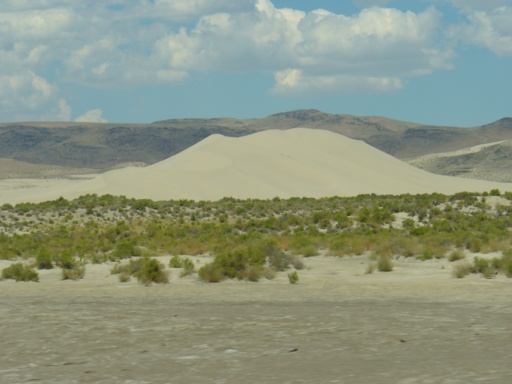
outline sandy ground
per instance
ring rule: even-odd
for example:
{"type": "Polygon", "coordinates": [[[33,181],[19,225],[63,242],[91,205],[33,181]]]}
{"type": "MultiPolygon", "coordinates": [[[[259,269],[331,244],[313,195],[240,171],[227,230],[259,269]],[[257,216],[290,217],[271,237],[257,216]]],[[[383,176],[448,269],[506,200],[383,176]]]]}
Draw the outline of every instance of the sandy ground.
{"type": "Polygon", "coordinates": [[[471,276],[461,280],[452,278],[449,263],[445,261],[398,261],[393,272],[364,275],[367,263],[365,257],[343,258],[316,257],[305,260],[306,270],[300,271],[300,283],[295,286],[288,284],[286,274],[279,274],[275,280],[252,283],[232,281],[212,285],[199,282],[196,277],[178,278],[178,270],[173,270],[170,285],[143,287],[134,282],[122,284],[109,274],[109,265],[89,265],[85,280],[75,282],[59,281],[59,270],[44,271],[40,283],[0,282],[0,332],[1,338],[0,383],[274,383],[381,383],[386,384],[447,383],[512,383],[509,358],[512,354],[512,280],[501,277],[491,280],[471,276]]]}
{"type": "Polygon", "coordinates": [[[498,183],[436,175],[423,171],[372,147],[365,143],[328,131],[302,128],[281,131],[270,130],[238,138],[213,135],[172,157],[147,167],[129,167],[104,173],[82,183],[57,181],[54,187],[49,181],[46,186],[22,189],[0,183],[0,203],[25,201],[42,201],[59,197],[74,198],[87,193],[120,195],[158,200],[178,199],[217,200],[226,197],[249,198],[350,196],[373,193],[383,194],[424,193],[438,192],[449,194],[462,191],[481,192],[497,188],[504,191],[512,190],[512,184],[498,183]]]}

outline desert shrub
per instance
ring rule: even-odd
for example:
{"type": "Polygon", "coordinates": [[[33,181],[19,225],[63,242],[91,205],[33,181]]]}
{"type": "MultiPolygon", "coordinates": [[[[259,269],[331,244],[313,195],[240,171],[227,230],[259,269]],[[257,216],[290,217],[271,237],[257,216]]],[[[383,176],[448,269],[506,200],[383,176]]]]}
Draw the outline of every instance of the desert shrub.
{"type": "Polygon", "coordinates": [[[188,276],[194,273],[195,269],[195,267],[193,261],[188,258],[186,258],[182,260],[182,267],[183,269],[180,275],[180,277],[183,277],[188,276]]]}
{"type": "Polygon", "coordinates": [[[512,251],[508,251],[503,254],[503,255],[499,260],[499,268],[496,269],[498,269],[506,275],[507,277],[512,278],[512,251]]]}
{"type": "Polygon", "coordinates": [[[141,249],[135,245],[135,241],[131,240],[120,240],[115,246],[112,252],[111,256],[113,260],[117,260],[125,258],[136,257],[142,255],[141,249]]]}
{"type": "Polygon", "coordinates": [[[393,269],[393,263],[390,257],[384,256],[379,256],[377,259],[377,269],[381,272],[391,272],[393,269]]]}
{"type": "Polygon", "coordinates": [[[318,255],[318,245],[313,237],[309,235],[302,234],[294,237],[290,245],[291,250],[294,254],[301,255],[305,257],[312,257],[318,255]]]}
{"type": "Polygon", "coordinates": [[[489,260],[477,257],[475,257],[473,263],[473,273],[482,273],[491,266],[489,260]]]}
{"type": "Polygon", "coordinates": [[[252,282],[256,282],[260,280],[264,275],[264,273],[265,267],[258,265],[249,265],[240,275],[239,277],[244,280],[247,280],[252,282]]]}
{"type": "Polygon", "coordinates": [[[183,268],[183,260],[180,256],[176,255],[170,259],[169,266],[172,268],[183,268]]]}
{"type": "Polygon", "coordinates": [[[53,269],[53,259],[51,254],[48,250],[44,249],[41,249],[36,257],[36,265],[37,269],[53,269]]]}
{"type": "Polygon", "coordinates": [[[110,274],[121,274],[136,275],[141,269],[143,261],[143,259],[132,259],[126,264],[116,263],[112,268],[110,272],[112,273],[110,274]]]}
{"type": "Polygon", "coordinates": [[[290,284],[297,284],[299,280],[299,276],[297,272],[295,271],[288,273],[288,279],[290,284]]]}
{"type": "Polygon", "coordinates": [[[425,246],[422,253],[418,256],[418,259],[425,261],[427,260],[443,258],[446,251],[442,247],[434,246],[425,246]]]}
{"type": "MultiPolygon", "coordinates": [[[[481,261],[478,261],[478,268],[480,272],[483,276],[487,278],[491,278],[495,276],[499,273],[504,273],[508,278],[512,277],[512,255],[505,253],[502,257],[498,258],[494,258],[488,262],[488,266],[484,265],[481,261]]],[[[474,266],[475,271],[477,268],[477,266],[474,266]]]]}
{"type": "Polygon", "coordinates": [[[243,278],[244,273],[246,269],[249,265],[257,265],[257,263],[250,261],[248,254],[241,250],[236,251],[227,253],[216,256],[213,262],[221,271],[222,275],[228,278],[243,278]]]}
{"type": "Polygon", "coordinates": [[[450,262],[453,262],[461,260],[465,258],[465,257],[464,253],[460,250],[455,250],[451,252],[448,258],[450,262]]]}
{"type": "Polygon", "coordinates": [[[62,280],[79,280],[84,278],[85,274],[85,265],[79,262],[75,262],[75,264],[70,268],[63,268],[62,271],[62,280]]]}
{"type": "MultiPolygon", "coordinates": [[[[292,261],[291,257],[276,247],[272,247],[268,249],[267,257],[269,266],[277,271],[283,271],[289,268],[292,261]]],[[[295,258],[296,261],[300,259],[295,258]]]]}
{"type": "Polygon", "coordinates": [[[152,258],[142,258],[141,261],[139,270],[133,274],[141,284],[147,285],[151,285],[153,283],[164,284],[169,282],[168,273],[165,269],[165,266],[157,260],[152,258]]]}
{"type": "Polygon", "coordinates": [[[2,270],[2,279],[11,279],[17,281],[17,282],[22,281],[26,282],[28,281],[39,282],[39,276],[37,272],[31,267],[22,263],[15,263],[6,268],[2,270]]]}
{"type": "Polygon", "coordinates": [[[207,281],[216,282],[226,278],[256,281],[260,278],[267,275],[266,269],[271,269],[277,271],[283,271],[289,268],[293,258],[280,249],[275,241],[266,239],[253,239],[248,241],[248,244],[239,246],[230,251],[219,253],[215,258],[213,262],[200,269],[199,276],[202,280],[207,281]]]}
{"type": "Polygon", "coordinates": [[[55,264],[59,267],[63,269],[71,269],[75,266],[76,262],[76,260],[70,251],[65,251],[58,255],[55,259],[55,264]]]}
{"type": "Polygon", "coordinates": [[[507,277],[512,278],[512,260],[508,260],[504,262],[502,268],[503,271],[507,277]]]}
{"type": "Polygon", "coordinates": [[[461,261],[453,264],[453,268],[452,272],[454,277],[459,278],[463,278],[473,272],[473,267],[470,262],[465,261],[461,261]]]}
{"type": "Polygon", "coordinates": [[[424,261],[428,260],[432,260],[434,257],[434,253],[429,249],[425,249],[417,258],[424,261]]]}
{"type": "Polygon", "coordinates": [[[486,268],[482,271],[482,276],[486,278],[486,279],[490,279],[496,276],[497,274],[497,270],[494,268],[490,266],[486,268]]]}
{"type": "Polygon", "coordinates": [[[131,280],[131,276],[137,271],[140,270],[140,260],[129,260],[131,261],[127,264],[116,263],[111,269],[111,274],[113,275],[117,274],[120,282],[127,282],[131,280]]]}
{"type": "Polygon", "coordinates": [[[90,258],[91,263],[96,264],[100,264],[104,263],[109,259],[102,253],[96,253],[90,258]]]}
{"type": "Polygon", "coordinates": [[[469,250],[474,253],[477,253],[481,251],[482,247],[482,242],[480,239],[474,238],[470,240],[469,240],[466,246],[468,250],[469,250]]]}
{"type": "Polygon", "coordinates": [[[116,263],[111,269],[110,272],[112,275],[117,274],[119,274],[125,271],[125,266],[121,265],[120,263],[116,263]]]}
{"type": "Polygon", "coordinates": [[[331,254],[335,256],[344,256],[350,253],[350,251],[346,240],[340,238],[336,238],[331,240],[328,246],[329,252],[331,254]]]}
{"type": "Polygon", "coordinates": [[[221,281],[225,279],[225,276],[222,267],[214,263],[208,263],[199,269],[198,274],[200,279],[206,282],[212,283],[216,283],[221,281]]]}

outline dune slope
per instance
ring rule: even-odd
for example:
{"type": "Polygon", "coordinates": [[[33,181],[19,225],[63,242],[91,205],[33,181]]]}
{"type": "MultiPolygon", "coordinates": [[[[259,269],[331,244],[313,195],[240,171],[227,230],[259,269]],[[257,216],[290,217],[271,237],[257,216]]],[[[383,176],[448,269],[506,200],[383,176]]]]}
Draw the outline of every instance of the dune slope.
{"type": "Polygon", "coordinates": [[[63,195],[70,198],[86,193],[125,195],[136,198],[214,200],[226,197],[247,198],[300,197],[320,197],[338,195],[346,196],[369,193],[385,194],[475,191],[484,191],[496,188],[512,191],[512,184],[505,184],[434,175],[411,166],[362,142],[328,131],[298,128],[284,131],[276,130],[265,131],[239,138],[231,138],[213,134],[199,143],[172,157],[148,167],[140,168],[128,168],[108,172],[88,181],[82,182],[60,190],[48,191],[40,199],[63,195]]]}

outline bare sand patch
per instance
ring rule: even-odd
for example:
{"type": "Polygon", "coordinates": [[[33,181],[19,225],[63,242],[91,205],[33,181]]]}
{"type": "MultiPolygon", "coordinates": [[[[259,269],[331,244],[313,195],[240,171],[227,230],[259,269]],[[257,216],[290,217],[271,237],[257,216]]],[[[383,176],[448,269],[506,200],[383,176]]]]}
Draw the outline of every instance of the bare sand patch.
{"type": "MultiPolygon", "coordinates": [[[[484,192],[491,189],[512,190],[512,184],[498,183],[436,175],[420,170],[366,144],[329,131],[304,128],[298,128],[284,131],[270,130],[238,138],[213,135],[173,157],[147,167],[129,167],[104,173],[82,183],[65,183],[58,181],[56,186],[41,189],[37,187],[18,194],[0,192],[1,202],[28,201],[41,201],[62,196],[72,198],[88,193],[120,195],[158,200],[179,199],[206,200],[217,200],[224,197],[249,198],[350,196],[375,193],[381,194],[424,193],[484,192]]],[[[0,183],[0,191],[5,190],[0,183]]]]}

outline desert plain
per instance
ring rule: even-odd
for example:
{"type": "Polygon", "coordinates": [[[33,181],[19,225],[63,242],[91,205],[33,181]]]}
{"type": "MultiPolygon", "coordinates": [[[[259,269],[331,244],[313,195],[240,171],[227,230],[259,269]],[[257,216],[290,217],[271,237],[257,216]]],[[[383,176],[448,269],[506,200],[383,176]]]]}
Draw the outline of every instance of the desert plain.
{"type": "MultiPolygon", "coordinates": [[[[316,256],[307,259],[298,284],[290,286],[285,274],[279,274],[275,279],[256,283],[233,281],[211,284],[200,282],[194,277],[180,278],[175,270],[168,285],[141,286],[135,282],[121,283],[109,273],[111,265],[88,265],[85,279],[74,282],[61,280],[57,270],[43,271],[40,283],[0,282],[1,296],[0,301],[2,348],[0,363],[0,383],[234,383],[249,382],[282,383],[509,383],[512,378],[509,361],[512,351],[511,281],[503,276],[490,280],[475,276],[459,279],[452,278],[450,263],[445,260],[397,260],[393,273],[366,273],[367,256],[343,258],[316,256]]],[[[196,264],[205,263],[205,257],[195,257],[196,264]]]]}

